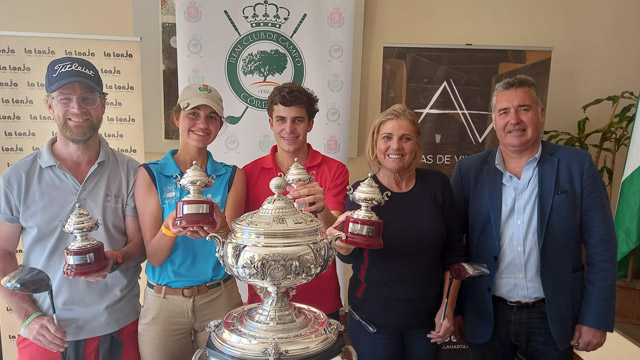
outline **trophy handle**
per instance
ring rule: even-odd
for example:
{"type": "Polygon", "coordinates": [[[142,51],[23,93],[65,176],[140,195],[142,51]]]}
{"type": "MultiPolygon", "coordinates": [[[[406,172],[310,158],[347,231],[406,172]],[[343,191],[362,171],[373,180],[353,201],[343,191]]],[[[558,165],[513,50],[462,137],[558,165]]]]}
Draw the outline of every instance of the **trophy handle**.
{"type": "Polygon", "coordinates": [[[341,240],[342,241],[346,239],[346,234],[345,234],[342,232],[337,232],[337,233],[333,235],[330,239],[330,246],[334,248],[336,247],[335,243],[337,240],[341,240]]]}
{"type": "Polygon", "coordinates": [[[103,225],[103,224],[100,219],[96,219],[95,222],[94,228],[93,226],[91,230],[91,231],[95,231],[96,230],[101,226],[103,225]]]}
{"type": "Polygon", "coordinates": [[[323,251],[324,257],[322,263],[322,265],[319,270],[317,274],[319,275],[325,272],[334,260],[336,253],[335,239],[333,239],[339,235],[337,234],[330,238],[331,239],[327,238],[322,241],[323,245],[323,251]]]}
{"type": "Polygon", "coordinates": [[[352,347],[354,346],[348,345],[343,348],[346,349],[350,352],[352,360],[357,360],[358,358],[357,354],[355,350],[356,349],[352,347]]]}
{"type": "Polygon", "coordinates": [[[297,289],[296,291],[295,287],[290,287],[285,291],[287,291],[289,295],[288,296],[290,301],[293,297],[297,292],[297,289]]]}
{"type": "Polygon", "coordinates": [[[221,320],[217,319],[219,320],[214,320],[209,323],[205,328],[205,332],[206,331],[210,333],[214,332],[217,329],[222,325],[222,320],[221,320]]]}
{"type": "MultiPolygon", "coordinates": [[[[199,348],[194,354],[192,358],[192,360],[198,360],[203,353],[205,352],[205,348],[199,348]]],[[[208,354],[207,355],[208,357],[208,354]]]]}
{"type": "Polygon", "coordinates": [[[353,195],[354,190],[349,184],[347,187],[347,194],[351,199],[352,193],[353,195]]]}
{"type": "Polygon", "coordinates": [[[207,183],[205,187],[204,185],[204,188],[208,188],[209,187],[215,183],[215,175],[211,175],[207,177],[207,183]]]}
{"type": "Polygon", "coordinates": [[[209,234],[206,238],[207,241],[211,241],[212,239],[215,241],[216,247],[216,256],[223,267],[225,268],[227,267],[224,258],[224,251],[223,249],[225,242],[218,234],[209,234]]]}

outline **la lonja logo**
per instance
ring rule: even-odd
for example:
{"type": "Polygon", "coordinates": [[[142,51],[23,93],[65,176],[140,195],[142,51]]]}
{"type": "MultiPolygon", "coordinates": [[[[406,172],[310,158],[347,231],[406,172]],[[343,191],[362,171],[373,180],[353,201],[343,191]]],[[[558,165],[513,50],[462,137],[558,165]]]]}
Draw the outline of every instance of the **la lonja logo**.
{"type": "Polygon", "coordinates": [[[227,9],[224,12],[229,22],[239,37],[233,43],[227,52],[225,74],[230,88],[239,101],[245,105],[244,111],[238,116],[225,116],[226,120],[231,124],[237,124],[249,108],[257,110],[265,110],[267,105],[267,99],[273,88],[285,82],[295,82],[303,85],[305,77],[305,63],[303,55],[299,47],[292,39],[303,23],[308,14],[304,13],[289,36],[281,30],[290,18],[290,9],[265,0],[243,7],[242,12],[243,19],[250,25],[250,29],[242,35],[227,9]]]}

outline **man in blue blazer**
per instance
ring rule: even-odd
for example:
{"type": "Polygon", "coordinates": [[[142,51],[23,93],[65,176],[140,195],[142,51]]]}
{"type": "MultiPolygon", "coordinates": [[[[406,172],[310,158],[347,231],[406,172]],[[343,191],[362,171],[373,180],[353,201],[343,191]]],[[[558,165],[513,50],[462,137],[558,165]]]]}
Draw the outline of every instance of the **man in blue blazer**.
{"type": "Polygon", "coordinates": [[[457,163],[452,179],[453,189],[463,218],[470,261],[487,264],[491,275],[463,282],[458,307],[464,318],[464,327],[455,331],[468,340],[473,359],[513,359],[518,352],[527,359],[572,359],[572,350],[591,351],[602,346],[606,339],[606,332],[613,330],[615,301],[617,243],[606,189],[589,153],[579,149],[540,141],[545,112],[538,98],[534,81],[529,77],[520,75],[505,80],[496,85],[492,101],[492,120],[499,142],[499,146],[461,160],[457,163]],[[586,268],[583,264],[582,247],[586,251],[586,268]]]}

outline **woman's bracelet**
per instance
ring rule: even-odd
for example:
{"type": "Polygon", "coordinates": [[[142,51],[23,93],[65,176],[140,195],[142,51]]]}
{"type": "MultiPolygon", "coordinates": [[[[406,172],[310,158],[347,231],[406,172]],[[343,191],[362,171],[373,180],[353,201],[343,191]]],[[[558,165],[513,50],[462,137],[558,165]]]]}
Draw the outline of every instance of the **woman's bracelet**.
{"type": "Polygon", "coordinates": [[[27,326],[37,317],[42,315],[44,314],[40,311],[37,311],[29,317],[22,325],[22,329],[25,330],[26,330],[27,326]]]}
{"type": "Polygon", "coordinates": [[[217,234],[224,234],[230,231],[230,228],[227,226],[225,229],[215,232],[217,234]]]}
{"type": "Polygon", "coordinates": [[[164,223],[161,227],[161,232],[170,237],[177,237],[177,234],[173,233],[171,230],[164,226],[164,223]]]}

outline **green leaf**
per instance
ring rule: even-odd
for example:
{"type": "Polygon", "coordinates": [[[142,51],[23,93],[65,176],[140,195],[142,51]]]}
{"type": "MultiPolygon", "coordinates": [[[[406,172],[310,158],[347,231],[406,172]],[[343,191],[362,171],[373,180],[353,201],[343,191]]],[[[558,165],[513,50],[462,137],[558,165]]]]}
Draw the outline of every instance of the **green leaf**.
{"type": "Polygon", "coordinates": [[[586,123],[590,119],[587,117],[585,117],[577,121],[578,133],[578,135],[581,135],[585,133],[586,123]]]}
{"type": "Polygon", "coordinates": [[[603,166],[601,169],[601,170],[604,169],[604,171],[607,176],[607,180],[609,180],[605,183],[609,184],[612,180],[613,176],[613,171],[610,167],[606,166],[603,166]]]}
{"type": "Polygon", "coordinates": [[[590,107],[601,103],[607,99],[596,99],[591,102],[586,104],[582,107],[582,111],[584,112],[590,107]]]}
{"type": "Polygon", "coordinates": [[[561,135],[559,134],[551,134],[553,135],[549,135],[546,139],[546,141],[550,142],[554,142],[554,140],[558,138],[561,135]]]}
{"type": "Polygon", "coordinates": [[[629,116],[629,113],[634,110],[637,104],[629,104],[625,106],[616,114],[613,116],[620,121],[633,121],[633,117],[629,116]]]}

